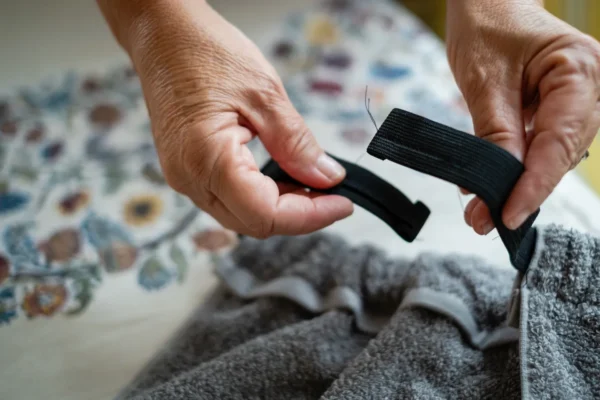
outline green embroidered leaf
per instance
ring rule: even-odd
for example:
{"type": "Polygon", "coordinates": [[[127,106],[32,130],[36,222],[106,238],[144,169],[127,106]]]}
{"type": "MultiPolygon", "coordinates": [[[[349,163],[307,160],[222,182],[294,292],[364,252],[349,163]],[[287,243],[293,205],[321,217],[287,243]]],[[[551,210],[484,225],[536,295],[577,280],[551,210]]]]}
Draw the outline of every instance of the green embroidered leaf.
{"type": "Polygon", "coordinates": [[[188,207],[191,203],[188,198],[176,192],[174,192],[174,199],[175,207],[178,208],[188,207]]]}
{"type": "Polygon", "coordinates": [[[10,188],[10,185],[8,181],[0,180],[0,194],[8,192],[10,188]]]}
{"type": "Polygon", "coordinates": [[[127,179],[126,173],[120,165],[116,163],[108,165],[106,172],[106,183],[104,189],[104,194],[111,195],[117,192],[125,182],[127,179]]]}
{"type": "Polygon", "coordinates": [[[148,164],[143,167],[142,171],[142,175],[149,181],[155,184],[159,185],[163,185],[167,184],[165,179],[159,171],[152,164],[148,164]]]}
{"type": "Polygon", "coordinates": [[[84,311],[88,307],[91,302],[93,298],[92,290],[94,286],[90,280],[85,278],[80,278],[75,283],[75,287],[77,291],[74,297],[77,301],[77,306],[67,311],[65,315],[73,316],[77,315],[84,311]]]}
{"type": "Polygon", "coordinates": [[[89,273],[91,279],[96,281],[97,282],[101,282],[102,280],[102,273],[101,266],[98,264],[91,264],[93,265],[86,266],[86,272],[89,273]]]}
{"type": "Polygon", "coordinates": [[[11,175],[15,177],[21,178],[29,182],[33,182],[37,179],[38,175],[38,170],[35,169],[29,166],[22,165],[20,166],[14,166],[11,170],[11,175]]]}
{"type": "Polygon", "coordinates": [[[170,256],[176,266],[177,272],[177,279],[178,283],[182,283],[185,279],[189,265],[187,261],[186,257],[183,251],[174,243],[170,251],[170,256]]]}

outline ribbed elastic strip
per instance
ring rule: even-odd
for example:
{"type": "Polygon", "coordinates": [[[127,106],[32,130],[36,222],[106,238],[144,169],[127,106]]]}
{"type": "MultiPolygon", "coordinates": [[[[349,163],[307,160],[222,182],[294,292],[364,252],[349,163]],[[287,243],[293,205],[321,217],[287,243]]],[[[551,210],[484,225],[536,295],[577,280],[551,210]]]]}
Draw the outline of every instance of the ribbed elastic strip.
{"type": "MultiPolygon", "coordinates": [[[[242,299],[250,300],[265,297],[273,297],[284,298],[295,303],[314,314],[321,314],[331,310],[339,309],[351,311],[355,318],[357,327],[360,331],[371,334],[377,334],[388,322],[392,315],[381,316],[372,314],[365,310],[361,296],[348,287],[336,287],[323,297],[309,282],[299,277],[293,276],[282,276],[268,282],[261,282],[245,269],[239,267],[228,257],[222,257],[217,264],[216,274],[230,291],[242,299]]],[[[425,309],[445,317],[453,321],[463,334],[472,347],[482,350],[518,341],[518,329],[506,326],[502,326],[491,332],[480,330],[469,309],[461,299],[453,295],[436,291],[428,288],[418,288],[408,291],[401,304],[399,309],[416,308],[425,309]]]]}
{"type": "Polygon", "coordinates": [[[490,210],[492,219],[509,254],[511,262],[516,269],[524,272],[527,268],[534,249],[536,232],[531,227],[538,214],[539,210],[529,217],[523,225],[515,230],[510,230],[502,223],[502,209],[512,190],[524,170],[523,165],[508,152],[487,141],[400,109],[394,109],[387,118],[369,145],[367,153],[377,158],[390,161],[453,183],[479,196],[486,204],[490,210]]]}
{"type": "MultiPolygon", "coordinates": [[[[407,242],[411,242],[416,238],[430,214],[430,210],[426,205],[419,201],[413,204],[401,191],[371,172],[357,165],[330,155],[346,169],[346,177],[341,183],[329,189],[324,190],[310,189],[321,193],[341,195],[349,199],[359,206],[365,209],[383,221],[407,242]]],[[[262,173],[279,182],[291,183],[303,187],[307,187],[295,180],[284,171],[280,167],[274,160],[270,160],[262,169],[262,173]]]]}

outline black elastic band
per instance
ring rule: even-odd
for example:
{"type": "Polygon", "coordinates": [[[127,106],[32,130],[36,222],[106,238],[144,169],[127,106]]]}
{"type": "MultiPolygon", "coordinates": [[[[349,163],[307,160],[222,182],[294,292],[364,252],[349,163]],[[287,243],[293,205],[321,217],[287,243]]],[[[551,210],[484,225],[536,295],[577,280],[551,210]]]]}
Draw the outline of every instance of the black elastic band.
{"type": "MultiPolygon", "coordinates": [[[[322,193],[340,195],[346,197],[382,220],[407,242],[412,242],[417,236],[430,214],[429,208],[421,202],[412,203],[401,191],[371,172],[355,164],[332,156],[337,161],[346,169],[346,178],[339,184],[329,189],[323,190],[309,189],[322,193]]],[[[290,177],[275,161],[271,160],[262,168],[262,173],[276,181],[295,184],[302,187],[307,187],[290,177]]]]}
{"type": "Polygon", "coordinates": [[[491,216],[501,238],[509,253],[512,265],[519,270],[523,271],[527,268],[533,252],[535,243],[535,229],[530,229],[540,210],[530,216],[524,224],[516,230],[509,230],[502,222],[502,209],[512,190],[524,170],[523,166],[516,158],[496,145],[479,138],[400,109],[394,109],[387,118],[369,145],[367,153],[382,160],[388,159],[396,163],[450,182],[464,188],[477,195],[486,203],[490,210],[491,216]]]}

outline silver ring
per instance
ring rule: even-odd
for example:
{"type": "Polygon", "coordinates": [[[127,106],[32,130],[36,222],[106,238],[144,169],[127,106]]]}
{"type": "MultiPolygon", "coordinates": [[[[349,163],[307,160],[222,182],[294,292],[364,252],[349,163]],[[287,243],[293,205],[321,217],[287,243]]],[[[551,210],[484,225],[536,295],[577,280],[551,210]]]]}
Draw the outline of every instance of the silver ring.
{"type": "Polygon", "coordinates": [[[589,159],[590,154],[588,149],[583,156],[582,159],[582,161],[587,159],[588,157],[589,159]]]}

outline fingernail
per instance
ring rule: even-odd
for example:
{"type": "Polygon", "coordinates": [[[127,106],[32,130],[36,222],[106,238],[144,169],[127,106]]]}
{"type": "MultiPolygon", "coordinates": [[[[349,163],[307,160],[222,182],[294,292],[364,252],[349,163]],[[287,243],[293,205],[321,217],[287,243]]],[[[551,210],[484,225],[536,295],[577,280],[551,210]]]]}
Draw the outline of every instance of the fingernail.
{"type": "Polygon", "coordinates": [[[492,222],[488,221],[489,222],[484,223],[482,229],[482,231],[483,235],[487,235],[494,229],[494,225],[492,222]]]}
{"type": "Polygon", "coordinates": [[[345,174],[344,168],[337,162],[325,153],[320,156],[317,160],[316,166],[319,171],[332,181],[336,181],[345,174]]]}
{"type": "Polygon", "coordinates": [[[525,211],[523,211],[519,213],[514,217],[508,220],[507,226],[510,230],[514,230],[520,227],[525,221],[528,218],[529,214],[525,211]]]}

